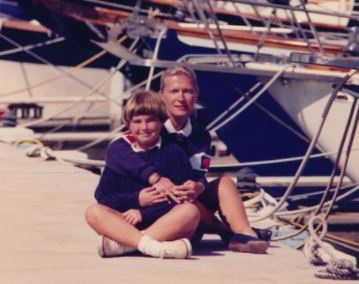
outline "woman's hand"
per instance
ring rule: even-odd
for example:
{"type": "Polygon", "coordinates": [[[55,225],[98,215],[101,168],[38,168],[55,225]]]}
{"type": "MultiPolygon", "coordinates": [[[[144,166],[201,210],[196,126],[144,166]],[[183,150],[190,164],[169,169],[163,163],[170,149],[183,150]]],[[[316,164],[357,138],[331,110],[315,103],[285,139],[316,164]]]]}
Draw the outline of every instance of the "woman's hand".
{"type": "Polygon", "coordinates": [[[123,217],[124,216],[126,222],[132,225],[135,225],[142,222],[142,217],[141,212],[137,209],[130,209],[123,213],[123,217]]]}
{"type": "Polygon", "coordinates": [[[175,186],[175,184],[169,179],[165,177],[161,177],[158,181],[157,183],[153,184],[153,188],[154,187],[158,190],[169,190],[175,186]]]}
{"type": "Polygon", "coordinates": [[[157,190],[160,192],[166,193],[167,196],[175,202],[178,203],[180,203],[180,201],[173,192],[173,190],[172,190],[175,186],[175,184],[169,179],[165,177],[161,177],[158,182],[153,185],[156,189],[157,190]]]}
{"type": "Polygon", "coordinates": [[[200,182],[195,182],[191,180],[187,180],[184,184],[177,186],[175,186],[172,190],[172,191],[181,202],[186,201],[192,202],[197,199],[197,198],[204,190],[204,185],[200,182]]]}
{"type": "Polygon", "coordinates": [[[168,201],[168,196],[165,191],[161,191],[154,187],[148,187],[143,189],[142,189],[139,194],[139,203],[141,207],[145,207],[153,205],[161,202],[168,201]]]}

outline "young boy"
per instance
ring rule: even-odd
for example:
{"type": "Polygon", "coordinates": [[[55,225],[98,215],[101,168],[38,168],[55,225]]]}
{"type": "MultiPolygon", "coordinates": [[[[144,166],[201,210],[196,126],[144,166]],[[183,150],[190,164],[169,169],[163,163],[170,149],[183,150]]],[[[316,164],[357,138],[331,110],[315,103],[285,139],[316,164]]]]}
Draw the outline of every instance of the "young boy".
{"type": "MultiPolygon", "coordinates": [[[[160,179],[160,176],[167,177],[174,183],[178,185],[183,183],[191,178],[191,167],[185,154],[177,145],[171,144],[162,144],[160,134],[162,123],[166,118],[166,112],[165,107],[161,101],[152,94],[148,92],[140,92],[135,94],[128,100],[124,113],[124,120],[129,129],[124,135],[123,139],[130,141],[134,151],[137,155],[157,169],[158,176],[154,178],[160,179]]],[[[166,193],[159,193],[149,184],[137,179],[130,177],[126,171],[120,166],[124,162],[117,159],[119,146],[119,141],[116,140],[110,144],[106,154],[106,165],[95,193],[96,200],[100,203],[116,210],[124,213],[126,220],[131,224],[139,227],[144,228],[151,224],[157,219],[175,206],[176,202],[168,197],[166,193]]],[[[128,166],[137,169],[137,164],[131,165],[132,160],[125,160],[128,166]]]]}
{"type": "MultiPolygon", "coordinates": [[[[106,154],[106,165],[95,193],[95,197],[99,205],[95,206],[96,210],[90,207],[86,213],[87,222],[101,235],[108,235],[112,233],[106,231],[110,224],[105,224],[107,221],[105,215],[110,212],[109,220],[115,216],[118,223],[125,230],[123,240],[119,240],[118,236],[115,243],[107,238],[103,237],[100,244],[99,252],[101,256],[108,256],[105,249],[110,246],[109,250],[112,256],[114,251],[112,246],[116,244],[121,251],[124,247],[124,252],[133,251],[135,247],[144,253],[155,257],[184,258],[189,257],[191,253],[191,246],[188,240],[183,238],[179,240],[170,242],[158,242],[145,235],[139,242],[134,242],[128,232],[132,230],[133,236],[138,238],[138,229],[143,230],[151,225],[178,205],[170,196],[169,192],[160,192],[147,183],[129,176],[122,166],[123,162],[118,160],[118,139],[110,144],[106,154]],[[102,223],[93,221],[96,215],[101,215],[102,223]],[[134,231],[127,225],[137,226],[134,231]]],[[[162,176],[168,178],[175,184],[179,185],[191,178],[191,167],[183,150],[173,144],[162,144],[160,134],[162,123],[166,118],[166,109],[160,98],[149,92],[143,91],[133,95],[127,102],[124,112],[124,120],[129,129],[123,138],[130,141],[134,151],[144,160],[153,166],[156,172],[151,184],[156,183],[162,176]]],[[[191,225],[182,230],[190,229],[189,236],[194,232],[199,220],[199,213],[190,220],[191,225]]],[[[131,160],[126,160],[126,164],[131,167],[131,160]]],[[[134,163],[133,168],[138,168],[134,163]]]]}

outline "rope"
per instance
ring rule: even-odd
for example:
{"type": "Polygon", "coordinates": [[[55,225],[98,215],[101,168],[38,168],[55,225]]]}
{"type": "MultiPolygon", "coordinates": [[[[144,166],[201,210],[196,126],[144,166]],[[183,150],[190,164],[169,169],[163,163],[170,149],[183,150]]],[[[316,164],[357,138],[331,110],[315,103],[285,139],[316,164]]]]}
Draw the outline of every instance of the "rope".
{"type": "MultiPolygon", "coordinates": [[[[165,34],[167,30],[166,28],[163,28],[159,34],[158,38],[157,39],[154,51],[152,60],[156,61],[155,60],[158,58],[159,48],[160,50],[160,45],[165,34]]],[[[146,86],[145,90],[150,90],[152,79],[153,81],[153,76],[155,67],[153,64],[150,68],[149,73],[147,80],[146,86]]]]}
{"type": "Polygon", "coordinates": [[[326,268],[315,273],[314,275],[318,278],[322,279],[341,280],[355,280],[359,279],[359,270],[355,267],[353,263],[348,260],[347,260],[342,259],[335,262],[328,264],[326,268]]]}
{"type": "Polygon", "coordinates": [[[33,138],[24,138],[20,139],[16,141],[15,141],[14,145],[17,147],[21,145],[22,144],[23,144],[27,143],[36,145],[41,146],[43,146],[43,144],[39,139],[33,138]]]}
{"type": "Polygon", "coordinates": [[[103,141],[107,140],[112,134],[120,131],[123,130],[124,126],[122,123],[120,126],[114,129],[103,137],[97,139],[93,141],[78,148],[77,149],[77,150],[82,151],[100,143],[103,141]]]}
{"type": "MultiPolygon", "coordinates": [[[[294,215],[307,212],[310,211],[316,210],[319,206],[320,205],[316,205],[310,207],[298,209],[299,210],[294,210],[281,212],[277,212],[273,215],[278,216],[283,216],[294,215]]],[[[359,186],[357,184],[355,187],[339,196],[336,200],[339,201],[343,199],[352,194],[353,194],[359,190],[359,186]]],[[[331,201],[331,199],[323,204],[323,208],[324,208],[330,205],[331,201]]],[[[343,187],[342,189],[348,188],[354,185],[349,185],[351,186],[343,187]]]]}
{"type": "MultiPolygon", "coordinates": [[[[210,17],[212,21],[214,21],[217,31],[218,35],[219,35],[225,51],[228,58],[231,63],[231,64],[234,68],[236,65],[236,64],[226,42],[225,37],[221,28],[220,27],[216,14],[214,11],[210,0],[206,0],[210,13],[209,12],[209,17],[210,17]]],[[[241,66],[243,67],[242,63],[241,66]]],[[[210,28],[209,26],[208,28],[210,28]]]]}
{"type": "Polygon", "coordinates": [[[26,50],[30,50],[41,47],[46,46],[48,46],[57,43],[62,42],[66,39],[63,37],[60,37],[53,39],[38,43],[24,46],[6,50],[0,52],[0,57],[1,57],[26,51],[26,50]]]}
{"type": "MultiPolygon", "coordinates": [[[[214,120],[207,125],[206,129],[210,131],[213,126],[220,120],[227,115],[237,107],[244,99],[248,100],[250,95],[263,83],[257,82],[253,87],[246,92],[243,91],[231,82],[226,80],[226,84],[230,87],[237,93],[240,95],[240,98],[234,103],[230,106],[221,114],[214,120]]],[[[274,114],[268,109],[266,108],[258,102],[255,102],[252,104],[280,125],[286,129],[291,132],[300,139],[309,144],[309,139],[296,130],[292,127],[286,122],[274,114]]]]}
{"type": "Polygon", "coordinates": [[[28,87],[8,92],[2,93],[1,92],[0,97],[5,97],[13,95],[27,91],[35,89],[60,79],[66,76],[68,76],[75,72],[77,70],[89,64],[97,59],[101,56],[105,54],[105,52],[101,51],[88,59],[85,61],[76,66],[72,67],[66,71],[61,71],[62,73],[60,74],[43,81],[28,87]]]}
{"type": "Polygon", "coordinates": [[[74,103],[62,109],[48,117],[41,119],[36,120],[28,123],[21,124],[22,127],[31,127],[40,123],[45,122],[51,119],[64,113],[78,105],[89,97],[93,95],[93,94],[107,83],[112,77],[114,73],[115,72],[112,72],[108,75],[104,78],[104,79],[97,83],[97,84],[94,88],[90,90],[90,92],[74,103]]]}
{"type": "MultiPolygon", "coordinates": [[[[335,203],[338,192],[341,185],[343,181],[346,170],[350,156],[352,147],[359,122],[359,108],[358,108],[354,119],[350,135],[349,136],[349,131],[350,125],[352,121],[352,116],[348,121],[347,125],[348,131],[349,139],[350,140],[346,141],[346,137],[343,138],[343,149],[345,141],[347,145],[345,152],[345,157],[342,168],[341,169],[340,176],[340,180],[335,191],[333,195],[331,204],[329,205],[326,213],[325,214],[325,219],[327,219],[335,203]]],[[[354,112],[357,105],[358,100],[355,96],[351,111],[351,115],[354,115],[354,112]]],[[[334,168],[333,170],[333,177],[334,175],[334,168]]],[[[335,164],[339,164],[339,162],[335,164]]],[[[344,135],[346,136],[347,134],[344,135]]]]}
{"type": "Polygon", "coordinates": [[[202,3],[198,3],[198,0],[190,0],[196,12],[200,19],[205,25],[206,30],[209,37],[211,39],[218,54],[222,54],[222,52],[216,40],[212,31],[209,27],[208,19],[205,14],[204,10],[201,6],[202,3]]]}
{"type": "MultiPolygon", "coordinates": [[[[225,164],[225,167],[238,167],[253,166],[268,165],[282,163],[298,161],[303,160],[304,156],[296,156],[294,157],[282,158],[278,159],[264,160],[260,161],[244,162],[240,162],[229,164],[231,163],[225,164]]],[[[330,152],[326,152],[315,154],[310,155],[309,158],[319,158],[328,156],[333,155],[338,153],[338,151],[334,151],[330,152]]],[[[352,151],[358,151],[359,147],[357,148],[353,148],[352,151]]]]}
{"type": "Polygon", "coordinates": [[[322,239],[325,235],[327,231],[327,223],[323,215],[319,215],[311,217],[308,223],[308,227],[310,236],[306,242],[304,248],[304,255],[308,258],[310,263],[316,265],[327,265],[325,269],[317,271],[314,275],[318,278],[324,279],[343,280],[354,280],[359,279],[359,269],[356,268],[354,263],[348,259],[342,258],[338,258],[334,253],[334,249],[330,246],[322,241],[322,239]],[[317,232],[314,228],[314,223],[318,220],[318,227],[316,228],[322,227],[322,231],[317,236],[317,232]],[[322,251],[318,250],[321,249],[322,251]]]}
{"type": "Polygon", "coordinates": [[[313,137],[305,155],[298,169],[294,178],[281,198],[277,205],[269,212],[263,216],[252,221],[254,222],[263,220],[271,216],[282,207],[283,203],[284,204],[296,185],[312,152],[312,151],[316,144],[323,127],[324,127],[328,113],[336,96],[339,91],[344,85],[356,72],[356,70],[350,70],[342,80],[336,87],[329,99],[326,106],[325,110],[323,111],[322,118],[321,122],[318,128],[315,136],[313,137]]]}
{"type": "MultiPolygon", "coordinates": [[[[325,235],[327,232],[327,223],[325,219],[318,215],[314,216],[312,216],[309,220],[308,224],[308,228],[310,235],[310,236],[307,241],[304,248],[304,254],[308,257],[311,264],[318,265],[322,265],[326,263],[322,258],[320,258],[318,251],[319,246],[323,247],[324,248],[323,242],[321,240],[325,235]],[[322,231],[321,231],[319,236],[318,237],[317,232],[314,228],[314,221],[315,221],[318,220],[320,225],[322,225],[322,231]]],[[[325,252],[332,258],[334,258],[333,254],[326,249],[325,248],[325,252]]]]}
{"type": "Polygon", "coordinates": [[[308,23],[314,37],[317,42],[320,52],[321,55],[323,55],[323,48],[322,43],[319,37],[315,26],[312,21],[311,17],[306,7],[304,0],[300,0],[300,2],[302,6],[304,12],[307,18],[308,23]]]}
{"type": "Polygon", "coordinates": [[[236,101],[228,108],[218,116],[210,123],[207,125],[206,130],[211,131],[211,128],[217,123],[225,116],[228,114],[244,100],[258,88],[262,84],[259,82],[258,81],[255,85],[242,96],[236,101]]]}
{"type": "MultiPolygon", "coordinates": [[[[110,72],[104,79],[99,82],[90,90],[88,94],[87,94],[77,101],[71,105],[65,108],[60,110],[54,114],[50,116],[43,119],[35,120],[35,121],[23,124],[20,126],[26,127],[30,127],[43,122],[50,120],[50,119],[68,111],[78,105],[99,90],[110,80],[113,76],[126,62],[127,61],[121,60],[118,64],[115,69],[110,72]]],[[[97,54],[97,55],[107,51],[105,51],[104,50],[97,54]]],[[[125,37],[123,37],[120,41],[125,39],[125,37]]],[[[81,63],[86,65],[86,62],[81,63]]],[[[107,98],[107,96],[104,97],[107,98]]]]}
{"type": "Polygon", "coordinates": [[[238,110],[228,118],[220,123],[220,124],[214,127],[214,128],[210,130],[214,132],[216,131],[225,125],[236,117],[240,114],[246,109],[256,100],[268,90],[277,80],[284,72],[288,67],[289,66],[285,66],[277,72],[265,86],[254,96],[245,104],[238,110]]]}
{"type": "MultiPolygon", "coordinates": [[[[325,203],[326,196],[327,196],[330,190],[330,186],[332,185],[336,167],[339,161],[344,143],[349,129],[349,125],[351,124],[352,119],[357,100],[355,100],[349,116],[345,131],[342,138],[341,144],[339,147],[338,153],[335,164],[332,174],[331,179],[328,185],[325,190],[319,205],[316,206],[315,211],[312,215],[317,215],[325,204],[327,208],[327,212],[324,215],[324,219],[327,219],[336,200],[337,200],[337,196],[342,183],[343,179],[350,153],[358,122],[359,122],[359,110],[357,113],[353,126],[353,130],[350,136],[350,140],[348,143],[345,162],[340,174],[340,180],[335,189],[332,197],[329,202],[325,203]]],[[[276,238],[276,240],[282,240],[290,238],[298,235],[304,231],[309,225],[309,220],[307,224],[305,224],[302,228],[295,232],[288,235],[276,238]]],[[[325,113],[329,112],[328,104],[325,113]]]]}
{"type": "MultiPolygon", "coordinates": [[[[357,242],[334,235],[330,233],[326,233],[325,236],[325,237],[333,242],[340,244],[342,246],[344,246],[349,249],[353,249],[353,246],[355,249],[359,248],[359,242],[357,242]]],[[[305,226],[301,224],[292,220],[287,219],[279,218],[279,220],[285,223],[290,224],[293,226],[301,228],[305,226]]],[[[304,246],[304,243],[300,245],[295,248],[299,249],[304,246]]],[[[299,218],[301,217],[299,216],[298,216],[299,218]]]]}
{"type": "MultiPolygon", "coordinates": [[[[143,13],[148,14],[152,13],[152,11],[147,9],[142,9],[144,8],[130,6],[117,3],[112,3],[115,1],[111,1],[91,0],[83,0],[83,2],[98,4],[102,6],[116,8],[123,10],[122,9],[126,10],[130,12],[135,12],[136,9],[137,11],[143,13]]],[[[168,13],[161,12],[157,12],[156,16],[167,17],[172,17],[172,15],[168,13]]],[[[101,9],[99,6],[98,9],[101,9]]],[[[119,2],[121,1],[116,1],[119,2]]]]}
{"type": "MultiPolygon", "coordinates": [[[[103,50],[102,50],[79,64],[70,68],[66,71],[60,70],[61,74],[53,77],[46,80],[33,85],[29,87],[16,90],[0,94],[0,97],[4,97],[17,94],[26,91],[34,89],[50,83],[57,80],[63,78],[61,77],[69,76],[77,70],[82,68],[85,67],[93,62],[107,53],[107,51],[103,50]]],[[[25,47],[19,47],[13,50],[17,50],[20,49],[25,52],[30,52],[28,51],[33,48],[31,48],[25,47]]],[[[49,44],[59,42],[59,40],[64,39],[62,38],[58,38],[60,39],[53,40],[53,42],[49,41],[49,44]]],[[[124,41],[127,37],[128,36],[123,36],[119,41],[120,43],[124,41]]],[[[17,46],[19,45],[14,43],[16,42],[12,43],[17,46]]],[[[59,70],[58,68],[55,69],[59,70]]],[[[37,47],[37,45],[34,46],[37,47]]]]}
{"type": "MultiPolygon", "coordinates": [[[[73,125],[74,128],[89,111],[94,112],[98,109],[103,107],[104,106],[100,104],[95,108],[93,108],[93,102],[87,109],[87,111],[72,118],[70,118],[65,121],[72,121],[73,125]]],[[[110,80],[114,74],[125,65],[127,61],[121,59],[115,68],[115,69],[110,72],[108,79],[104,79],[106,80],[110,80]]],[[[49,131],[48,131],[44,133],[39,137],[41,138],[45,137],[47,134],[55,132],[68,124],[67,122],[57,126],[49,131]]],[[[103,95],[107,101],[118,106],[122,106],[121,105],[118,101],[107,96],[103,95]]],[[[71,105],[67,108],[65,110],[61,110],[61,113],[68,110],[72,108],[81,102],[85,100],[82,97],[80,100],[71,105]]],[[[137,44],[138,40],[136,40],[130,45],[130,50],[137,44]]],[[[48,120],[57,115],[59,115],[59,113],[57,113],[53,116],[44,119],[48,120]]],[[[91,92],[91,93],[85,96],[85,98],[86,98],[94,92],[91,92]]],[[[100,139],[99,142],[103,142],[103,139],[100,139]]],[[[39,123],[43,122],[42,120],[37,122],[39,123]]],[[[93,88],[100,88],[100,86],[99,86],[93,88]]],[[[90,145],[96,145],[97,143],[93,144],[90,145]]],[[[104,103],[108,103],[106,102],[101,102],[104,103]]]]}
{"type": "MultiPolygon", "coordinates": [[[[329,183],[326,188],[319,204],[313,213],[313,215],[317,215],[320,211],[324,205],[324,204],[334,180],[335,172],[342,154],[343,149],[349,130],[353,117],[356,106],[357,99],[355,99],[351,109],[343,135],[339,145],[338,154],[335,161],[329,183]]],[[[347,153],[345,161],[340,173],[340,178],[338,183],[335,188],[334,193],[330,201],[327,206],[327,211],[324,215],[324,219],[327,219],[336,200],[337,200],[337,196],[343,180],[346,169],[346,166],[349,158],[349,154],[351,150],[352,142],[354,138],[356,128],[359,121],[359,112],[358,110],[355,121],[353,125],[353,130],[350,135],[350,140],[348,143],[346,154],[347,153]]],[[[297,232],[292,235],[297,235],[302,232],[303,232],[306,227],[306,225],[297,232]]]]}
{"type": "Polygon", "coordinates": [[[31,158],[38,157],[45,161],[51,161],[56,160],[62,163],[67,164],[71,164],[77,166],[90,166],[103,168],[105,166],[105,162],[96,160],[72,158],[64,157],[59,157],[62,155],[57,155],[51,148],[44,145],[39,139],[35,138],[24,138],[16,141],[14,145],[25,150],[26,156],[31,158]],[[23,146],[21,145],[26,144],[23,146]]]}
{"type": "Polygon", "coordinates": [[[26,152],[26,156],[31,157],[39,157],[44,160],[52,160],[56,159],[56,158],[52,151],[49,147],[45,147],[43,143],[39,140],[36,138],[23,138],[25,139],[20,139],[15,142],[14,145],[20,148],[22,144],[26,144],[26,149],[25,147],[26,152]]]}
{"type": "MultiPolygon", "coordinates": [[[[91,86],[86,82],[78,78],[73,76],[71,73],[77,69],[83,67],[84,62],[74,67],[71,67],[74,69],[69,69],[69,71],[64,71],[60,68],[56,66],[49,61],[33,52],[29,50],[24,50],[24,52],[28,54],[38,60],[38,61],[48,65],[52,67],[61,73],[60,75],[54,77],[34,85],[30,87],[32,88],[36,88],[43,85],[63,77],[63,76],[67,76],[75,81],[80,84],[87,87],[87,88],[91,88],[91,86]]],[[[17,90],[0,94],[0,97],[3,97],[15,94],[29,90],[28,88],[23,88],[25,89],[17,90]]],[[[22,47],[20,44],[0,33],[0,37],[11,44],[17,47],[22,47]]],[[[102,51],[90,58],[91,62],[99,57],[96,56],[101,56],[102,51]]],[[[87,59],[85,62],[86,65],[89,64],[87,59]]]]}

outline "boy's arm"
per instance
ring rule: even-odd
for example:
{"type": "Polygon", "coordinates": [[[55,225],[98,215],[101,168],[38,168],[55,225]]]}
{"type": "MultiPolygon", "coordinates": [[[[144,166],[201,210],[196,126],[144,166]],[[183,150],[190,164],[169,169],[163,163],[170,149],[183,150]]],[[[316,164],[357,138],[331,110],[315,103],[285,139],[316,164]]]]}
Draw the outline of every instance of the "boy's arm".
{"type": "Polygon", "coordinates": [[[111,195],[107,196],[103,196],[100,198],[96,198],[98,202],[116,210],[121,211],[122,211],[122,208],[118,205],[125,204],[129,207],[134,208],[138,208],[139,206],[138,196],[138,192],[128,193],[118,193],[112,192],[111,195]]]}
{"type": "Polygon", "coordinates": [[[103,204],[120,211],[122,210],[119,207],[120,205],[125,204],[133,208],[137,208],[139,205],[139,193],[137,190],[124,192],[118,190],[118,186],[122,183],[117,179],[117,174],[107,167],[105,167],[100,178],[99,182],[95,191],[95,197],[97,201],[101,204],[103,204]]]}
{"type": "Polygon", "coordinates": [[[106,165],[110,168],[117,173],[127,175],[140,180],[146,183],[150,183],[151,185],[157,182],[160,178],[156,171],[155,167],[146,162],[134,152],[130,144],[124,138],[119,138],[110,144],[107,151],[106,156],[106,165]]]}
{"type": "Polygon", "coordinates": [[[111,173],[111,170],[105,167],[100,179],[99,183],[95,191],[95,198],[98,203],[102,204],[122,212],[120,205],[125,204],[130,207],[135,208],[139,207],[139,192],[136,191],[132,192],[120,192],[115,190],[114,187],[113,177],[111,173]]]}

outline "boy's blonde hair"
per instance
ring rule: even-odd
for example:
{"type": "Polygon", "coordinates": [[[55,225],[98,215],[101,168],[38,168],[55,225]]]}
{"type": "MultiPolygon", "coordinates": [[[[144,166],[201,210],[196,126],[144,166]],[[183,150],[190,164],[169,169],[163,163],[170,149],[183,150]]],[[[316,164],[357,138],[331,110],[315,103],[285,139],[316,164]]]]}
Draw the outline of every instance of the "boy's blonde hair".
{"type": "Polygon", "coordinates": [[[164,103],[160,97],[160,95],[151,91],[142,90],[133,94],[128,100],[125,106],[123,116],[123,120],[127,127],[129,125],[131,120],[134,116],[139,115],[153,115],[159,119],[163,123],[167,119],[167,115],[166,108],[164,103]]]}

